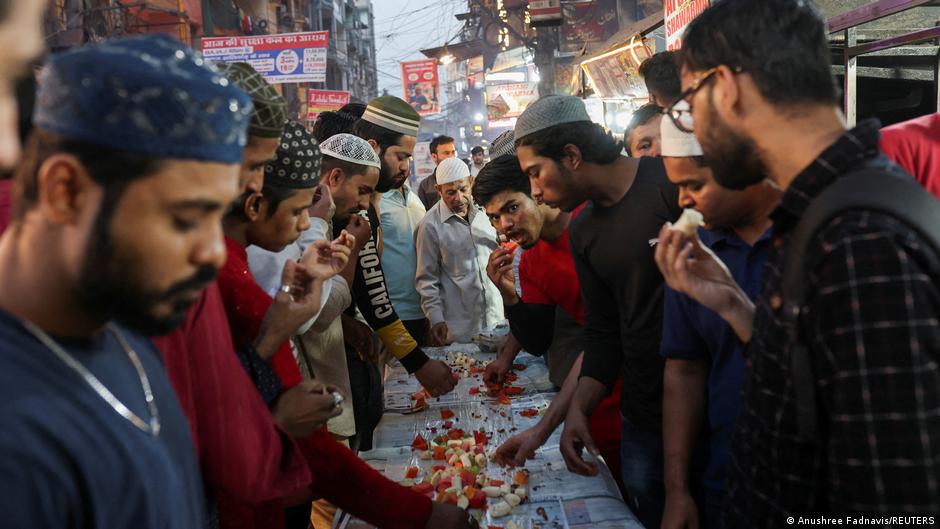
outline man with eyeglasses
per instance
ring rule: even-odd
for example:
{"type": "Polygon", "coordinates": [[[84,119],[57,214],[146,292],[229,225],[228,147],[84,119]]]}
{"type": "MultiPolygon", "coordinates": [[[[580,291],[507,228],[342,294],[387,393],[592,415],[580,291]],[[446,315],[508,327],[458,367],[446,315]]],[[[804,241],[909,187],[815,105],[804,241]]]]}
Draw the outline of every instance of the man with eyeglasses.
{"type": "MultiPolygon", "coordinates": [[[[723,0],[709,8],[687,27],[683,47],[683,99],[692,107],[688,113],[672,108],[669,114],[679,128],[694,131],[720,185],[738,190],[767,178],[784,193],[781,204],[772,214],[774,234],[757,306],[751,302],[720,261],[695,238],[678,237],[664,228],[659,237],[667,258],[665,264],[684,285],[683,293],[721,314],[744,344],[749,367],[729,467],[726,526],[734,528],[789,527],[802,515],[936,515],[940,510],[940,324],[940,256],[919,231],[890,213],[859,207],[838,212],[815,231],[799,263],[806,295],[797,308],[784,301],[783,279],[799,223],[823,192],[860,170],[884,177],[884,187],[909,177],[878,152],[878,122],[868,120],[847,131],[833,81],[825,20],[813,3],[803,0],[723,0]]],[[[924,191],[913,184],[904,196],[920,200],[924,191]]],[[[920,523],[935,524],[936,518],[922,518],[920,523]]]]}
{"type": "Polygon", "coordinates": [[[621,396],[622,433],[621,438],[622,477],[631,508],[645,527],[659,528],[664,503],[662,424],[663,359],[659,354],[663,308],[663,279],[652,257],[658,230],[662,223],[679,217],[677,189],[667,178],[661,158],[622,156],[622,146],[590,119],[581,100],[570,96],[547,96],[530,105],[516,123],[515,132],[519,165],[529,177],[533,199],[569,212],[588,201],[571,226],[570,247],[583,294],[585,311],[584,354],[580,377],[566,417],[560,448],[570,471],[587,475],[596,474],[604,459],[582,460],[582,447],[596,457],[599,451],[589,431],[588,418],[614,386],[619,371],[624,384],[621,396]]]}

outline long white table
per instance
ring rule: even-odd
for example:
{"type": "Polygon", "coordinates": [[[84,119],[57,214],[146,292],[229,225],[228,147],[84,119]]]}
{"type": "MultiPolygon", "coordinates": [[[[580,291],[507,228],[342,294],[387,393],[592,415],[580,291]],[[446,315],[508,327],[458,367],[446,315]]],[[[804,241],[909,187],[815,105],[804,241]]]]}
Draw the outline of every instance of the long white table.
{"type": "MultiPolygon", "coordinates": [[[[540,418],[519,415],[522,410],[545,410],[555,396],[546,365],[541,358],[522,353],[515,361],[525,369],[516,371],[518,378],[514,385],[524,389],[523,393],[513,397],[507,406],[488,396],[484,390],[472,395],[470,389],[481,385],[481,374],[463,376],[454,392],[437,399],[427,399],[427,409],[412,413],[412,395],[422,389],[416,379],[399,366],[387,371],[385,383],[386,412],[375,432],[373,450],[359,454],[365,461],[394,481],[403,481],[408,467],[418,467],[423,475],[441,461],[423,460],[411,446],[417,433],[421,433],[428,439],[444,431],[441,410],[445,407],[454,413],[453,426],[471,432],[482,427],[492,435],[487,445],[487,456],[512,435],[534,425],[540,418]]],[[[530,471],[527,501],[513,509],[509,516],[494,518],[487,512],[471,509],[483,529],[489,527],[505,527],[511,520],[523,529],[644,529],[623,502],[615,482],[605,466],[596,477],[584,477],[568,472],[559,450],[560,426],[525,467],[530,471]]],[[[447,347],[425,349],[430,357],[452,362],[458,352],[476,359],[479,368],[493,359],[494,354],[483,352],[476,344],[455,344],[447,347]]],[[[334,524],[337,529],[372,529],[372,525],[339,513],[334,524]]],[[[490,460],[485,471],[488,477],[511,483],[515,471],[501,468],[490,460]]]]}

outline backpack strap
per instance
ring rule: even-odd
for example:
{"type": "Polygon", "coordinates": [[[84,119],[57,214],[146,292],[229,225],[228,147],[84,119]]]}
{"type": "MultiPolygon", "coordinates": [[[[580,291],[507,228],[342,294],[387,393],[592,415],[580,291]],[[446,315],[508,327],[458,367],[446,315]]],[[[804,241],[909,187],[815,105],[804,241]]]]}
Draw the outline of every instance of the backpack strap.
{"type": "Polygon", "coordinates": [[[797,416],[799,438],[814,442],[820,433],[817,412],[816,384],[809,344],[802,340],[800,334],[800,318],[807,301],[804,266],[806,253],[816,234],[838,214],[848,209],[862,209],[886,214],[899,220],[917,232],[927,243],[940,253],[940,202],[906,174],[900,178],[896,167],[872,167],[868,166],[839,179],[814,199],[797,224],[785,256],[782,287],[783,301],[783,318],[788,332],[789,342],[793,345],[790,362],[797,416]]]}

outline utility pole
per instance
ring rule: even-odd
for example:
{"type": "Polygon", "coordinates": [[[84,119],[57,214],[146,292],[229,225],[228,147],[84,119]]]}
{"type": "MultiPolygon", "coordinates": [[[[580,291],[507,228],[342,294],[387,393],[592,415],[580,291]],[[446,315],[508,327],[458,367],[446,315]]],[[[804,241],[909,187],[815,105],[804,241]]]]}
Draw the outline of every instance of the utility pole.
{"type": "Polygon", "coordinates": [[[541,97],[555,94],[555,85],[554,60],[555,50],[558,46],[558,36],[556,27],[536,27],[536,46],[534,56],[534,62],[539,74],[538,95],[541,97]]]}

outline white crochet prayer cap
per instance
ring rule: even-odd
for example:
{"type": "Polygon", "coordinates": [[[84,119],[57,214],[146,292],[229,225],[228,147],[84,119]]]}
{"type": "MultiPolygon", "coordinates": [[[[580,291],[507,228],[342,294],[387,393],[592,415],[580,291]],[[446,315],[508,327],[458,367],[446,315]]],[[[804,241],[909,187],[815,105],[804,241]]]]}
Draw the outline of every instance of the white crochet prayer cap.
{"type": "Polygon", "coordinates": [[[381,163],[379,158],[369,143],[365,140],[357,136],[346,133],[339,133],[328,138],[319,146],[322,154],[341,160],[360,165],[369,166],[381,169],[381,163]]]}
{"type": "MultiPolygon", "coordinates": [[[[703,151],[694,134],[684,132],[677,128],[672,119],[667,116],[661,120],[661,156],[668,157],[688,157],[703,156],[703,151]]],[[[674,107],[678,110],[689,111],[689,106],[686,101],[681,101],[674,107]]]]}
{"type": "Polygon", "coordinates": [[[469,167],[461,160],[457,158],[448,158],[443,161],[437,166],[436,173],[436,181],[437,185],[442,185],[462,180],[471,176],[469,167]]]}

